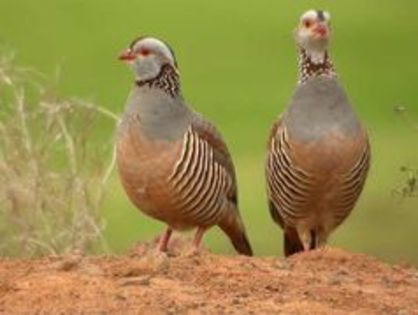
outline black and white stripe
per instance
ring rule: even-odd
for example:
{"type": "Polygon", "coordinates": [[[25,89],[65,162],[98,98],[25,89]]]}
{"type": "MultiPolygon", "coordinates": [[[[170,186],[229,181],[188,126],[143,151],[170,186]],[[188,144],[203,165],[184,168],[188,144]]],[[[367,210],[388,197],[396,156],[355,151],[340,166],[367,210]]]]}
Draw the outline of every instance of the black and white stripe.
{"type": "Polygon", "coordinates": [[[160,72],[155,78],[144,80],[136,81],[136,84],[138,87],[147,86],[151,88],[157,88],[162,90],[172,97],[177,96],[180,92],[180,84],[179,75],[172,65],[168,64],[164,64],[161,68],[160,72]]]}
{"type": "Polygon", "coordinates": [[[350,213],[359,197],[363,188],[367,175],[370,165],[370,148],[367,143],[359,159],[345,176],[343,176],[339,189],[338,199],[335,206],[334,214],[337,225],[341,224],[350,213]]]}
{"type": "Polygon", "coordinates": [[[269,196],[275,207],[287,225],[295,226],[297,221],[305,215],[299,210],[304,208],[307,203],[312,185],[313,177],[301,169],[292,164],[292,161],[289,155],[290,147],[288,143],[287,131],[283,128],[277,136],[272,138],[269,150],[266,171],[266,175],[268,183],[268,190],[269,196]]]}
{"type": "Polygon", "coordinates": [[[198,133],[191,128],[189,128],[184,137],[181,155],[176,163],[173,171],[169,178],[169,181],[175,190],[177,198],[177,202],[176,206],[184,218],[199,225],[208,226],[215,224],[224,212],[227,193],[232,189],[232,179],[224,167],[215,160],[213,149],[209,143],[201,138],[198,133]]]}

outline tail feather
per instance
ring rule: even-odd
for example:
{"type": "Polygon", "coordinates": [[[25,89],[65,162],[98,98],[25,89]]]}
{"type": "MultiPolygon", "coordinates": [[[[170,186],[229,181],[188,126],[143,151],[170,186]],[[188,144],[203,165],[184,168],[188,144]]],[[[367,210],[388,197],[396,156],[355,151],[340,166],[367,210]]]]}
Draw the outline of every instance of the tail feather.
{"type": "Polygon", "coordinates": [[[245,233],[243,233],[238,237],[230,238],[231,241],[233,245],[237,252],[243,255],[249,256],[253,256],[253,251],[247,236],[245,233]]]}
{"type": "Polygon", "coordinates": [[[295,229],[287,229],[284,233],[284,255],[287,257],[294,254],[304,251],[304,248],[302,243],[295,229]]]}
{"type": "Polygon", "coordinates": [[[227,234],[233,246],[237,252],[243,255],[249,256],[253,256],[253,253],[251,245],[245,231],[245,228],[239,215],[229,216],[219,223],[219,227],[227,234]]]}

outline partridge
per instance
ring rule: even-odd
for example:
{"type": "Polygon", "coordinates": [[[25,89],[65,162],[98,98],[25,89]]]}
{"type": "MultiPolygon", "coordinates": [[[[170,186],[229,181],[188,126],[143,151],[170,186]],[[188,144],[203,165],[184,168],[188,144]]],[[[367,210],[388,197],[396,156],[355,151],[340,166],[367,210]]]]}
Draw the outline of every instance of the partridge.
{"type": "Polygon", "coordinates": [[[328,52],[328,47],[330,36],[330,13],[318,10],[311,10],[302,15],[295,33],[296,42],[299,49],[299,81],[290,104],[282,115],[272,127],[268,142],[268,152],[265,166],[269,207],[272,218],[284,231],[284,252],[286,256],[302,251],[310,250],[325,245],[331,232],[347,218],[359,197],[366,179],[370,162],[370,151],[367,133],[352,108],[345,92],[338,79],[328,52]]]}
{"type": "Polygon", "coordinates": [[[252,251],[238,207],[237,188],[234,166],[228,149],[215,127],[185,104],[181,91],[179,74],[176,59],[172,49],[163,41],[150,37],[140,37],[132,42],[128,49],[120,55],[119,59],[125,61],[133,70],[135,77],[135,83],[128,99],[118,132],[117,143],[117,165],[121,181],[130,200],[146,215],[166,223],[167,227],[159,242],[158,249],[166,252],[169,239],[173,230],[197,229],[193,242],[193,249],[198,249],[205,231],[216,224],[227,234],[236,250],[243,255],[252,255],[252,251]]]}

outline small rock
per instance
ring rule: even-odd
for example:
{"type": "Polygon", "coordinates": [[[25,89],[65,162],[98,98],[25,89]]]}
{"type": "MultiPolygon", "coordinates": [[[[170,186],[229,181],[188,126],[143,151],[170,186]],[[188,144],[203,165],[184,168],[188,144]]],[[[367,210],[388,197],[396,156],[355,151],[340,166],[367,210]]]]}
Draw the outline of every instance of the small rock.
{"type": "Polygon", "coordinates": [[[115,298],[121,300],[126,300],[127,298],[124,294],[120,293],[119,293],[115,295],[115,298]]]}
{"type": "Polygon", "coordinates": [[[128,286],[137,285],[146,286],[150,285],[150,282],[151,276],[147,275],[145,276],[135,277],[131,277],[127,279],[123,279],[120,281],[120,285],[123,286],[128,286]]]}
{"type": "Polygon", "coordinates": [[[281,270],[287,270],[291,269],[291,267],[288,261],[282,260],[278,260],[273,266],[281,270]]]}
{"type": "Polygon", "coordinates": [[[83,253],[80,251],[74,251],[71,255],[64,257],[63,260],[52,264],[52,269],[58,270],[61,271],[70,271],[78,267],[82,261],[83,259],[83,253]]]}
{"type": "Polygon", "coordinates": [[[329,278],[328,283],[330,285],[340,285],[342,281],[342,277],[341,277],[337,275],[334,275],[329,278]]]}

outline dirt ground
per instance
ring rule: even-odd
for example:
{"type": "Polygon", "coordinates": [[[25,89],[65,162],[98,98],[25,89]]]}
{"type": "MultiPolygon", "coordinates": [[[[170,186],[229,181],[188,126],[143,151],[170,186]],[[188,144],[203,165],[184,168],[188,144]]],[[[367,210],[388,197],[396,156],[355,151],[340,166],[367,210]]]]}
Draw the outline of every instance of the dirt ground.
{"type": "Polygon", "coordinates": [[[358,315],[389,314],[403,315],[418,314],[418,270],[408,266],[391,266],[362,254],[353,254],[337,249],[328,249],[301,254],[288,259],[268,257],[262,258],[252,258],[237,256],[221,256],[210,253],[205,250],[198,254],[190,254],[187,250],[188,243],[177,240],[171,245],[176,250],[167,255],[155,252],[153,244],[140,244],[125,256],[85,256],[79,253],[66,256],[52,256],[37,260],[0,259],[0,314],[216,314],[352,314],[358,315]]]}

